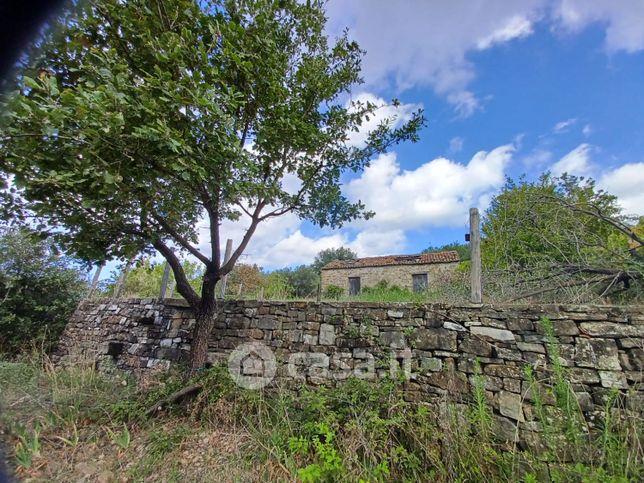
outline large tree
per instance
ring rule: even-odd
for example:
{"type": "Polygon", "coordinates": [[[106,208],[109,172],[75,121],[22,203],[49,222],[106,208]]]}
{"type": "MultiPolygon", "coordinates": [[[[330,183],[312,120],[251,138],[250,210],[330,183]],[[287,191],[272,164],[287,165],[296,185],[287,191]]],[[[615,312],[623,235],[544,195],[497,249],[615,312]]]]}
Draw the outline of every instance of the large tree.
{"type": "Polygon", "coordinates": [[[566,291],[581,300],[631,291],[633,296],[641,296],[641,283],[644,278],[644,239],[637,224],[638,220],[623,214],[616,197],[598,189],[592,180],[565,175],[558,177],[545,174],[533,182],[522,179],[517,182],[509,180],[498,195],[494,197],[483,221],[482,259],[487,270],[501,270],[503,280],[512,281],[513,287],[525,289],[512,297],[537,296],[552,294],[559,300],[566,291]]]}
{"type": "Polygon", "coordinates": [[[191,348],[192,367],[197,369],[206,363],[208,338],[216,315],[215,284],[230,271],[248,244],[259,223],[290,212],[319,225],[337,227],[350,220],[369,215],[362,203],[348,200],[340,192],[340,176],[345,170],[361,171],[374,156],[403,140],[415,140],[424,118],[419,111],[397,128],[391,119],[383,120],[360,147],[348,143],[349,136],[379,109],[373,103],[349,102],[351,89],[360,82],[361,49],[345,34],[330,43],[325,33],[325,15],[321,1],[271,0],[176,0],[172,2],[141,0],[92,2],[77,2],[57,20],[38,42],[38,50],[28,60],[5,104],[0,134],[0,157],[5,174],[11,175],[29,214],[45,221],[47,230],[83,259],[95,261],[157,250],[172,267],[178,290],[194,310],[196,319],[191,348]],[[225,264],[220,256],[220,225],[224,219],[248,221],[247,230],[225,264]],[[178,251],[187,252],[205,265],[201,291],[193,290],[182,268],[178,251]],[[207,220],[207,244],[199,243],[198,222],[207,220]]]}

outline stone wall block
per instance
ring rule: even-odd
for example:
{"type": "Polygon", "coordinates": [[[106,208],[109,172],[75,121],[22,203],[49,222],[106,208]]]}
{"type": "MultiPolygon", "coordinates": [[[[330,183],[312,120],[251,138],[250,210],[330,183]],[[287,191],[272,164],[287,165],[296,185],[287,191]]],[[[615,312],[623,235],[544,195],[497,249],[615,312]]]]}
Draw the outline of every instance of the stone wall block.
{"type": "Polygon", "coordinates": [[[580,329],[585,334],[592,337],[628,338],[644,338],[644,326],[637,326],[608,322],[588,322],[584,323],[580,323],[580,329]]]}
{"type": "Polygon", "coordinates": [[[334,345],[336,337],[335,332],[335,326],[328,324],[321,324],[319,330],[319,343],[322,345],[334,345]]]}
{"type": "Polygon", "coordinates": [[[465,353],[488,357],[492,355],[493,346],[489,343],[480,337],[470,336],[466,336],[458,346],[458,350],[463,353],[465,353]]]}
{"type": "Polygon", "coordinates": [[[618,351],[616,342],[611,339],[592,339],[580,338],[577,342],[574,353],[574,361],[577,366],[601,369],[606,370],[615,370],[619,371],[621,368],[618,356],[618,351]]]}
{"type": "Polygon", "coordinates": [[[505,342],[515,342],[515,335],[510,331],[505,329],[501,329],[481,326],[471,327],[471,333],[491,340],[505,342]]]}
{"type": "Polygon", "coordinates": [[[410,341],[412,347],[423,350],[430,350],[434,349],[455,351],[457,348],[457,334],[453,331],[442,329],[434,329],[418,328],[411,334],[410,341]]]}

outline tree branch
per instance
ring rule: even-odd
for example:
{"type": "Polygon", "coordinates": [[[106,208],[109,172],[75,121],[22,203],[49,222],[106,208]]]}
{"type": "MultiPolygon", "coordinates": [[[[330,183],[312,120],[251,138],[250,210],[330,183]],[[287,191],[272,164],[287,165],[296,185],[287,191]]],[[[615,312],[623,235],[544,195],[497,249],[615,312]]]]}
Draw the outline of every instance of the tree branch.
{"type": "Polygon", "coordinates": [[[204,255],[185,238],[180,234],[162,217],[153,211],[151,213],[153,217],[170,236],[181,246],[198,259],[207,266],[210,264],[211,260],[204,255]]]}
{"type": "Polygon", "coordinates": [[[172,250],[162,240],[158,239],[153,242],[153,245],[167,261],[173,271],[176,283],[176,290],[184,297],[191,307],[196,308],[199,304],[201,300],[199,296],[191,286],[187,278],[180,261],[172,250]]]}
{"type": "Polygon", "coordinates": [[[230,272],[237,260],[244,251],[256,229],[257,225],[264,218],[260,218],[259,215],[267,202],[263,200],[259,201],[251,217],[251,223],[240,244],[231,255],[229,261],[222,266],[219,271],[219,275],[222,276],[230,272]]]}
{"type": "Polygon", "coordinates": [[[637,234],[626,225],[613,218],[603,214],[599,208],[600,207],[592,206],[593,210],[580,207],[565,200],[552,196],[548,196],[547,198],[562,204],[574,211],[592,216],[601,220],[609,224],[627,236],[632,240],[636,242],[641,246],[644,246],[644,239],[640,238],[637,234]]]}

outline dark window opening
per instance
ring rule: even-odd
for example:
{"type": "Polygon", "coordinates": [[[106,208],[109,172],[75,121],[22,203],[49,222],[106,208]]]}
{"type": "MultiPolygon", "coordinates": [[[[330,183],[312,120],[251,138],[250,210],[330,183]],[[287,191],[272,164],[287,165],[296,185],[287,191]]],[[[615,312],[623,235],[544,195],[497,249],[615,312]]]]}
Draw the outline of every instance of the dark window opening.
{"type": "Polygon", "coordinates": [[[107,355],[111,356],[114,361],[116,361],[121,354],[123,353],[124,345],[122,342],[109,342],[107,348],[107,355]]]}
{"type": "Polygon", "coordinates": [[[417,293],[427,290],[428,286],[428,276],[426,272],[422,274],[412,274],[413,291],[417,293]]]}
{"type": "Polygon", "coordinates": [[[361,289],[360,282],[360,277],[349,277],[349,294],[350,296],[354,296],[359,294],[361,289]]]}

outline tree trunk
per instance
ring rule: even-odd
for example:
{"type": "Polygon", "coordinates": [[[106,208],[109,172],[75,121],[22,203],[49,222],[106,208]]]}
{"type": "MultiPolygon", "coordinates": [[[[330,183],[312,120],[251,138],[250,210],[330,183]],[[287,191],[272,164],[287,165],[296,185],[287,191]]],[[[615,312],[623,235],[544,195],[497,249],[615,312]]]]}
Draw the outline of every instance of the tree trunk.
{"type": "Polygon", "coordinates": [[[191,370],[195,371],[204,367],[208,361],[208,342],[213,330],[217,316],[217,305],[214,296],[212,300],[207,302],[203,301],[195,310],[195,324],[191,346],[190,359],[191,370]]]}

